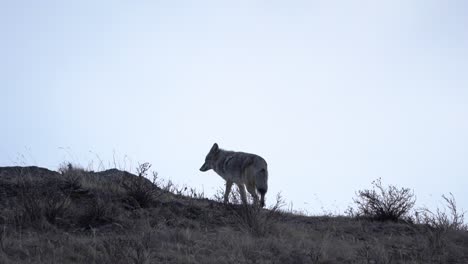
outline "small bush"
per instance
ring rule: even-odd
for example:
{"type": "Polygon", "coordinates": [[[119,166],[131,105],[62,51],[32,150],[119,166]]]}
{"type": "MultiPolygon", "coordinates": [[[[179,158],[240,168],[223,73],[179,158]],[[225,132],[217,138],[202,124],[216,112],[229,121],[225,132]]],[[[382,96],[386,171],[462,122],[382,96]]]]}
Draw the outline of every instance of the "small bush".
{"type": "Polygon", "coordinates": [[[156,183],[157,173],[153,172],[153,182],[149,181],[146,177],[151,166],[149,163],[143,163],[137,167],[138,177],[133,177],[121,183],[127,191],[128,195],[136,201],[142,208],[149,207],[155,200],[158,196],[159,190],[156,183]]]}
{"type": "Polygon", "coordinates": [[[59,173],[64,176],[64,181],[62,185],[62,189],[71,191],[72,192],[76,192],[81,189],[82,189],[82,179],[84,175],[87,172],[82,168],[77,166],[70,163],[66,163],[61,165],[58,170],[59,173]]]}
{"type": "Polygon", "coordinates": [[[372,182],[373,188],[369,190],[361,190],[357,192],[357,198],[354,199],[354,203],[357,205],[357,212],[353,213],[356,217],[365,217],[380,221],[395,221],[402,220],[409,212],[413,207],[416,201],[414,194],[409,188],[398,188],[395,186],[390,185],[386,188],[382,186],[381,179],[372,182]]]}
{"type": "Polygon", "coordinates": [[[450,193],[450,196],[441,195],[446,204],[446,208],[444,209],[437,208],[435,212],[432,211],[426,208],[422,208],[415,212],[416,223],[425,224],[437,230],[443,231],[456,230],[454,231],[463,230],[468,230],[468,226],[465,224],[464,219],[465,211],[460,212],[457,208],[456,202],[454,197],[452,193],[450,193]]]}

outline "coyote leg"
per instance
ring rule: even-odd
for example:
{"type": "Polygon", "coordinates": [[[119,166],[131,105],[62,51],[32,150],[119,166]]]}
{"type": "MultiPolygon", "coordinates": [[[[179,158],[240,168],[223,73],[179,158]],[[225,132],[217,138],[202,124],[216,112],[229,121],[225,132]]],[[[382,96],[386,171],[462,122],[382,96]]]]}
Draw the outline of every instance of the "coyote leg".
{"type": "Polygon", "coordinates": [[[226,184],[226,188],[224,196],[224,203],[227,204],[229,200],[229,196],[233,183],[232,181],[227,181],[226,184]]]}
{"type": "Polygon", "coordinates": [[[243,204],[247,205],[247,201],[246,192],[244,184],[238,184],[238,186],[241,197],[243,204]]]}
{"type": "Polygon", "coordinates": [[[256,206],[258,206],[258,202],[259,198],[257,193],[256,190],[255,186],[249,185],[247,185],[247,191],[252,195],[255,207],[256,206]]]}

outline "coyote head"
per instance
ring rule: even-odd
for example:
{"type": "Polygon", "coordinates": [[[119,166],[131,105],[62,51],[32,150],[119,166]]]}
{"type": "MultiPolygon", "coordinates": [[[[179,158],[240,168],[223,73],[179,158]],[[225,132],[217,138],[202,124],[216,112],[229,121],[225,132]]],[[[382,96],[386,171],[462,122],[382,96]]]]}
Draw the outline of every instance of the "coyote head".
{"type": "Polygon", "coordinates": [[[207,155],[204,163],[200,169],[200,171],[207,171],[213,168],[217,157],[219,152],[219,148],[217,143],[215,143],[207,155]]]}

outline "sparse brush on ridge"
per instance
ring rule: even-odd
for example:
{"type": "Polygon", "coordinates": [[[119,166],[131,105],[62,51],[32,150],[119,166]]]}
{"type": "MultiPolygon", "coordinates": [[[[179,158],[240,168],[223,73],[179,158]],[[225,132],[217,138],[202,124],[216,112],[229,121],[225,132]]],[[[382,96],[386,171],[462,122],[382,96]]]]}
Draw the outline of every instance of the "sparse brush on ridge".
{"type": "Polygon", "coordinates": [[[133,177],[122,182],[123,187],[127,190],[128,195],[132,198],[138,203],[140,207],[144,208],[150,206],[161,193],[157,185],[157,173],[153,171],[153,182],[149,181],[146,177],[152,164],[146,163],[141,164],[136,168],[137,172],[137,177],[133,177]]]}
{"type": "Polygon", "coordinates": [[[455,198],[452,193],[449,193],[449,196],[442,195],[446,208],[442,209],[438,208],[434,211],[432,211],[427,208],[422,208],[418,209],[415,213],[415,222],[421,224],[425,224],[433,228],[444,232],[452,230],[453,231],[467,231],[468,227],[464,220],[465,211],[459,211],[457,207],[455,198]]]}
{"type": "Polygon", "coordinates": [[[408,216],[416,201],[416,199],[412,190],[408,188],[401,188],[391,185],[385,187],[383,186],[380,178],[372,182],[373,189],[359,190],[354,201],[357,207],[357,211],[355,213],[351,208],[351,216],[363,217],[381,221],[395,221],[404,220],[403,218],[408,216]]]}

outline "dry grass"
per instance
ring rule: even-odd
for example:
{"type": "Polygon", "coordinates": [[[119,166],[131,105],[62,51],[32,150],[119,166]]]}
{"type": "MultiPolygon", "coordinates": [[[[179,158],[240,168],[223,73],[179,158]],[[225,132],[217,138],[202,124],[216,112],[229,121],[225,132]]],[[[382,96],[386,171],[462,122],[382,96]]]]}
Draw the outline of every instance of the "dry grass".
{"type": "Polygon", "coordinates": [[[283,212],[281,196],[270,209],[259,209],[234,203],[227,205],[203,198],[197,192],[167,184],[162,188],[153,181],[145,181],[159,188],[157,193],[145,207],[141,206],[127,187],[129,182],[141,180],[139,176],[116,170],[92,172],[71,167],[59,173],[37,168],[0,168],[0,263],[468,263],[468,233],[464,230],[451,229],[443,231],[426,224],[372,221],[368,219],[347,217],[310,217],[283,212]],[[54,186],[60,195],[52,199],[49,186],[54,186]],[[47,217],[47,211],[56,213],[47,217]]]}

